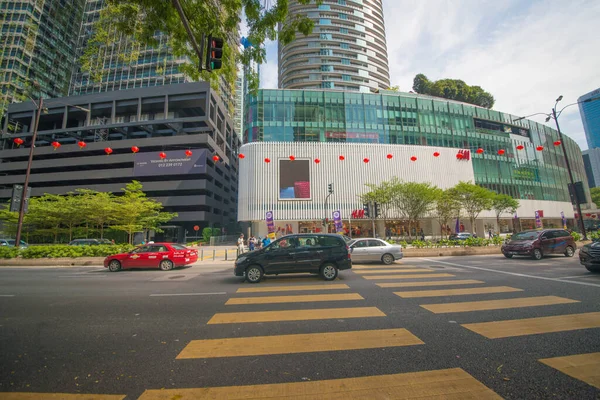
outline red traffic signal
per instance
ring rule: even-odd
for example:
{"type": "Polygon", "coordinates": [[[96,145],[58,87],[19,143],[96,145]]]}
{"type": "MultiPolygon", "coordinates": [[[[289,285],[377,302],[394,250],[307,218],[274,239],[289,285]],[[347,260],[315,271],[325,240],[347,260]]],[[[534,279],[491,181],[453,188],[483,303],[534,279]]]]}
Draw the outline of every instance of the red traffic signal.
{"type": "Polygon", "coordinates": [[[206,57],[206,70],[210,72],[210,71],[220,69],[222,66],[222,61],[224,42],[223,38],[217,38],[210,35],[208,38],[208,45],[206,57]]]}

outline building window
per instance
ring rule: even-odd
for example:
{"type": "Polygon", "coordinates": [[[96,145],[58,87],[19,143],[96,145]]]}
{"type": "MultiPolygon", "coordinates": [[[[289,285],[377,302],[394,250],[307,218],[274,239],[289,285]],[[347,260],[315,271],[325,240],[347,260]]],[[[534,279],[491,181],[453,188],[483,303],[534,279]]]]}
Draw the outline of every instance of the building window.
{"type": "Polygon", "coordinates": [[[343,13],[339,13],[338,15],[339,19],[342,19],[347,20],[347,15],[343,13]]]}
{"type": "Polygon", "coordinates": [[[346,28],[340,28],[340,33],[344,34],[348,34],[348,29],[346,28]]]}
{"type": "Polygon", "coordinates": [[[348,59],[343,58],[341,61],[342,64],[345,65],[350,65],[350,60],[348,59]]]}
{"type": "Polygon", "coordinates": [[[332,34],[325,33],[321,33],[320,35],[320,39],[325,40],[332,40],[332,34]]]}
{"type": "Polygon", "coordinates": [[[321,18],[319,21],[319,25],[331,25],[331,21],[332,20],[328,19],[321,18]]]}
{"type": "Polygon", "coordinates": [[[349,44],[345,43],[341,43],[340,46],[340,48],[345,49],[350,49],[350,48],[349,44]]]}
{"type": "Polygon", "coordinates": [[[324,72],[332,72],[334,70],[333,66],[329,65],[322,65],[321,67],[321,71],[324,72]]]}

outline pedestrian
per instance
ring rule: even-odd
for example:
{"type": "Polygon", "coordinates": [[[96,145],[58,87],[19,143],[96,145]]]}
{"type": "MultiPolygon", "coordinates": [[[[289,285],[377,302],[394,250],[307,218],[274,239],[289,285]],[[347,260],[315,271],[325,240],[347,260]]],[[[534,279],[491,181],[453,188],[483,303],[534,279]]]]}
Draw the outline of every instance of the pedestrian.
{"type": "Polygon", "coordinates": [[[490,239],[494,238],[493,237],[492,229],[490,228],[488,232],[489,238],[490,239]]]}
{"type": "Polygon", "coordinates": [[[263,238],[262,243],[263,248],[267,247],[271,242],[269,238],[268,237],[264,237],[266,238],[263,238]]]}
{"type": "Polygon", "coordinates": [[[255,251],[256,239],[253,235],[249,238],[248,243],[249,251],[255,251]]]}
{"type": "Polygon", "coordinates": [[[112,238],[111,242],[114,246],[115,243],[115,240],[113,239],[112,238]]]}
{"type": "Polygon", "coordinates": [[[388,241],[391,240],[391,231],[389,227],[387,227],[386,230],[386,238],[388,241]]]}
{"type": "Polygon", "coordinates": [[[421,227],[420,231],[421,241],[424,241],[425,239],[425,235],[423,230],[421,227]]]}
{"type": "Polygon", "coordinates": [[[244,243],[244,234],[240,234],[240,236],[237,241],[238,250],[238,254],[242,254],[245,252],[244,243]]]}

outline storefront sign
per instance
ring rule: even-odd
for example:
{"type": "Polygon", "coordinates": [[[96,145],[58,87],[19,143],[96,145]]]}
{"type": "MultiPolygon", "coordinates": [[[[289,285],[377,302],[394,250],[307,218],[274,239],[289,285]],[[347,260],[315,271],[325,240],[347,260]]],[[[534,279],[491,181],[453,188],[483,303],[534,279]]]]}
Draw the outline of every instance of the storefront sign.
{"type": "Polygon", "coordinates": [[[341,214],[339,210],[337,210],[333,212],[333,215],[334,225],[337,233],[343,234],[344,233],[343,228],[343,226],[341,218],[341,214]]]}
{"type": "Polygon", "coordinates": [[[542,223],[539,211],[536,210],[535,213],[535,225],[537,229],[542,228],[542,223]]]}
{"type": "Polygon", "coordinates": [[[136,153],[133,172],[134,176],[174,175],[201,174],[207,172],[207,162],[208,150],[204,149],[198,149],[193,151],[192,156],[188,157],[183,150],[171,150],[166,152],[167,158],[160,159],[157,152],[136,153]]]}
{"type": "Polygon", "coordinates": [[[276,237],[275,232],[275,228],[273,216],[273,212],[269,210],[266,214],[266,222],[268,233],[268,237],[273,241],[276,237]]]}
{"type": "Polygon", "coordinates": [[[567,229],[566,219],[564,214],[565,213],[561,211],[561,217],[563,228],[563,229],[567,229]]]}

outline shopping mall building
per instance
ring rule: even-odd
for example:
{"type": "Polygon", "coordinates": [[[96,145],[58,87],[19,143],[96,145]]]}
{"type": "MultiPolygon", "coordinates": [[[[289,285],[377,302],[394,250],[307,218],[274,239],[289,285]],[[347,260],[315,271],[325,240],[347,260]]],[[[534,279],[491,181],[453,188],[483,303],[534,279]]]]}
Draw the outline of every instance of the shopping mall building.
{"type": "MultiPolygon", "coordinates": [[[[509,194],[521,202],[516,214],[503,214],[499,228],[493,211],[482,211],[476,223],[476,232],[507,232],[535,227],[535,211],[539,212],[544,227],[562,227],[561,212],[566,217],[568,226],[573,226],[574,213],[568,190],[569,178],[557,132],[545,125],[513,115],[454,101],[415,94],[395,92],[363,93],[322,90],[260,90],[256,96],[249,96],[245,106],[244,145],[240,148],[238,220],[248,222],[254,235],[264,236],[267,231],[264,215],[271,210],[277,232],[316,232],[322,230],[325,217],[331,222],[333,211],[340,210],[345,229],[363,234],[372,234],[372,221],[351,216],[364,206],[359,196],[369,190],[365,184],[375,184],[396,177],[403,181],[428,182],[443,189],[449,188],[462,181],[470,181],[499,193],[509,194]],[[334,193],[328,198],[328,184],[333,184],[334,193]]],[[[583,181],[587,202],[590,198],[580,149],[574,141],[565,136],[564,140],[575,181],[583,181]]],[[[431,216],[419,222],[426,235],[437,235],[441,232],[439,223],[431,216]]],[[[403,233],[409,224],[398,215],[392,215],[386,227],[403,233]]],[[[376,221],[376,234],[384,235],[383,221],[376,221]]],[[[474,231],[465,217],[461,222],[467,231],[474,231]]]]}

